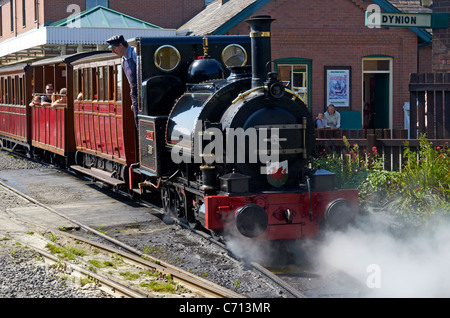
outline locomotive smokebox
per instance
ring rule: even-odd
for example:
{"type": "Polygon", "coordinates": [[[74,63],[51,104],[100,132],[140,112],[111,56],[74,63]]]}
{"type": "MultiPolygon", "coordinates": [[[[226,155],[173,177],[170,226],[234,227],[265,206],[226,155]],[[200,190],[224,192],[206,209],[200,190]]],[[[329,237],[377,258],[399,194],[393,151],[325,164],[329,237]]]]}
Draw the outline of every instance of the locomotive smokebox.
{"type": "Polygon", "coordinates": [[[271,23],[276,20],[268,16],[255,16],[245,21],[250,25],[251,30],[250,35],[251,39],[252,59],[252,88],[258,87],[263,85],[266,79],[266,75],[270,71],[266,69],[267,65],[271,60],[271,34],[270,29],[271,23]]]}

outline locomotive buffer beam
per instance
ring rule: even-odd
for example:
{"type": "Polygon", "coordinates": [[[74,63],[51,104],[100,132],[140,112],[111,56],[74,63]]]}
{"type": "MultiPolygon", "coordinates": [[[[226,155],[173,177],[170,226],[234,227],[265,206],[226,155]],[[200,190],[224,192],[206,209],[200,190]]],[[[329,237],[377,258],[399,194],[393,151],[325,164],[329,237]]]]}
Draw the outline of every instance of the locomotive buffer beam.
{"type": "Polygon", "coordinates": [[[78,165],[71,165],[70,168],[83,174],[88,175],[98,180],[112,185],[115,186],[125,185],[125,182],[121,180],[114,178],[111,177],[109,172],[94,168],[90,168],[90,169],[82,167],[78,165]]]}

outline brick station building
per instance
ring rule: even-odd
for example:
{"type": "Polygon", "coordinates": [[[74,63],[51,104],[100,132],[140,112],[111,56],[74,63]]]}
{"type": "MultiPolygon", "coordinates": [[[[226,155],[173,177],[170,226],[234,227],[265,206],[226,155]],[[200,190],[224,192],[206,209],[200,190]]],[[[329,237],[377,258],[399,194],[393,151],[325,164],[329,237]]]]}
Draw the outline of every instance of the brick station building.
{"type": "Polygon", "coordinates": [[[137,36],[172,36],[176,34],[176,28],[187,21],[204,8],[206,0],[135,0],[131,1],[119,0],[0,0],[0,66],[9,65],[20,62],[29,61],[60,55],[70,54],[82,51],[102,49],[106,43],[106,39],[116,34],[123,34],[126,39],[137,36]],[[72,24],[70,19],[79,19],[72,24]]]}
{"type": "Polygon", "coordinates": [[[303,96],[313,115],[324,111],[327,104],[334,103],[344,116],[344,128],[404,128],[404,104],[409,101],[408,83],[410,73],[433,71],[431,38],[430,30],[400,27],[370,28],[365,26],[365,13],[369,6],[376,6],[380,11],[395,12],[429,13],[432,9],[422,6],[422,0],[212,0],[138,0],[134,1],[112,0],[75,0],[67,1],[45,0],[0,0],[0,65],[7,65],[24,61],[88,50],[101,49],[105,39],[114,34],[122,33],[127,38],[135,36],[174,35],[176,30],[190,32],[194,35],[217,34],[249,34],[249,28],[245,20],[254,15],[269,15],[276,19],[272,26],[272,52],[273,66],[282,80],[290,81],[291,88],[303,96]],[[143,22],[147,25],[140,29],[109,26],[74,28],[63,21],[77,11],[90,13],[93,20],[95,15],[105,18],[105,14],[120,15],[124,18],[143,22]],[[99,13],[91,11],[97,4],[108,8],[99,13]]]}
{"type": "Polygon", "coordinates": [[[423,6],[419,0],[332,0],[219,0],[212,3],[178,30],[189,30],[192,35],[217,34],[249,34],[249,27],[245,20],[251,16],[260,15],[268,15],[277,20],[272,23],[272,52],[273,68],[282,80],[290,81],[290,88],[302,95],[313,115],[324,111],[327,104],[332,102],[343,115],[343,128],[388,128],[395,129],[404,128],[404,106],[409,100],[409,81],[411,73],[432,72],[432,63],[431,30],[403,27],[368,28],[365,24],[365,13],[368,8],[376,8],[381,12],[430,13],[431,9],[423,6]]]}

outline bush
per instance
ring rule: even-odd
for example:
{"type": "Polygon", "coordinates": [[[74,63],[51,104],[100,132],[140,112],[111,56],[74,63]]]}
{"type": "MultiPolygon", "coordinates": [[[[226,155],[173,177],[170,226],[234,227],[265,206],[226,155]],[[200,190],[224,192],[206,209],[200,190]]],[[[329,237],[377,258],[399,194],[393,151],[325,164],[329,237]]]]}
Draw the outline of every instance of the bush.
{"type": "Polygon", "coordinates": [[[340,189],[355,188],[359,190],[360,208],[361,212],[368,211],[369,207],[382,208],[387,212],[404,219],[413,224],[418,224],[429,219],[432,215],[450,215],[450,147],[434,147],[423,134],[420,138],[420,146],[418,152],[411,151],[408,145],[405,145],[404,156],[406,162],[400,171],[387,171],[383,169],[383,162],[382,158],[375,148],[366,157],[361,157],[357,144],[351,148],[344,136],[346,150],[342,156],[333,153],[320,156],[311,160],[311,166],[314,170],[319,168],[328,170],[336,174],[336,187],[340,189]]]}
{"type": "Polygon", "coordinates": [[[447,215],[450,211],[450,147],[434,147],[423,134],[420,138],[420,146],[417,153],[410,150],[407,144],[405,147],[404,156],[407,161],[400,172],[391,187],[391,192],[397,194],[385,205],[397,215],[405,218],[409,221],[417,224],[428,219],[434,215],[447,215]]]}

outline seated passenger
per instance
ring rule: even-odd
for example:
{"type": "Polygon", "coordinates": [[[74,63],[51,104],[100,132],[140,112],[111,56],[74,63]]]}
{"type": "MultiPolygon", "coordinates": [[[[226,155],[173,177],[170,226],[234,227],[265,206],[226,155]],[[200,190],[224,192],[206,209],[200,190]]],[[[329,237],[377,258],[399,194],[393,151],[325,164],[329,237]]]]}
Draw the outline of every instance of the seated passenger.
{"type": "Polygon", "coordinates": [[[327,109],[327,110],[324,115],[325,123],[325,127],[328,128],[335,129],[339,129],[341,126],[341,122],[340,113],[336,111],[335,112],[335,108],[333,104],[330,104],[327,109]]]}

